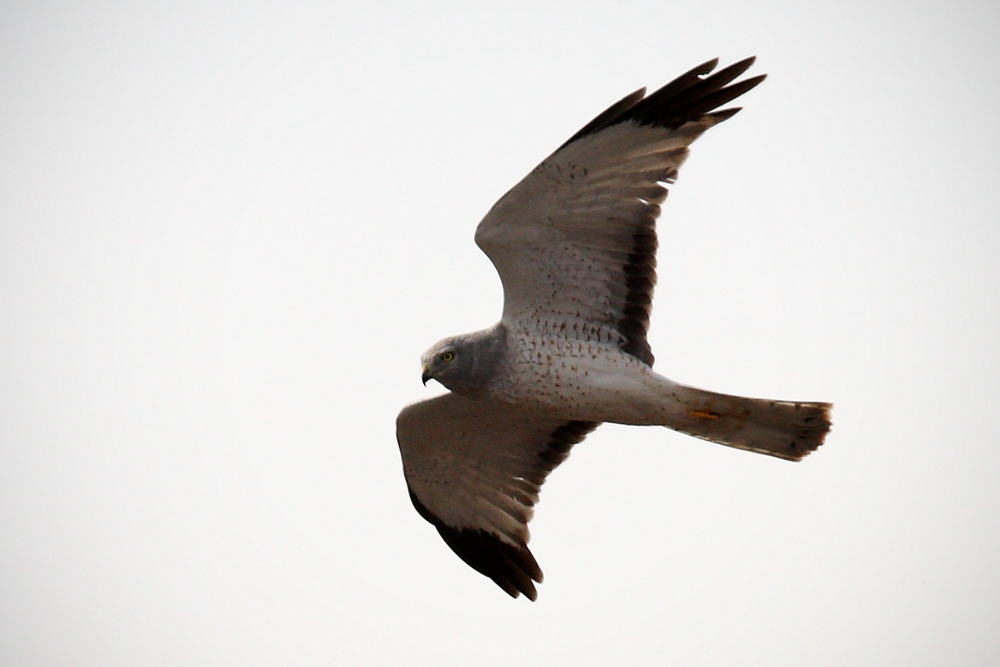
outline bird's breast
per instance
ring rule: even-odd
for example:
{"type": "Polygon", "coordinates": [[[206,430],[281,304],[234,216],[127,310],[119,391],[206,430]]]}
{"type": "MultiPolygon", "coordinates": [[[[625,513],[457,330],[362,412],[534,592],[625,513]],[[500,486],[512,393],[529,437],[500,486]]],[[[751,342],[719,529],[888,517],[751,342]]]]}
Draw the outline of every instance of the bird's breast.
{"type": "Polygon", "coordinates": [[[628,397],[644,390],[648,367],[636,358],[622,351],[615,343],[592,336],[566,335],[567,330],[572,333],[579,330],[571,326],[559,330],[564,335],[554,335],[551,328],[541,330],[524,327],[508,327],[507,362],[504,372],[497,375],[493,388],[494,398],[575,419],[590,421],[618,421],[607,418],[620,415],[616,405],[628,401],[628,397]]]}

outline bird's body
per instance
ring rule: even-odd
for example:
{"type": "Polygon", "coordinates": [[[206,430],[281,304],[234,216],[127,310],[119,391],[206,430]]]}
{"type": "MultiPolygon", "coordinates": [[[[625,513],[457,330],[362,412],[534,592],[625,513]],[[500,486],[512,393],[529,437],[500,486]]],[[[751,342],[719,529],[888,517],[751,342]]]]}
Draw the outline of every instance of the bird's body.
{"type": "Polygon", "coordinates": [[[499,403],[567,421],[607,422],[641,426],[664,426],[718,443],[797,461],[814,448],[807,446],[826,432],[828,404],[757,399],[714,393],[677,383],[653,371],[649,365],[605,340],[601,331],[582,330],[578,321],[531,322],[529,326],[509,327],[503,322],[484,330],[441,341],[450,350],[459,340],[469,346],[457,354],[490,359],[490,363],[478,365],[474,388],[442,378],[444,385],[455,392],[485,403],[499,403]],[[774,419],[765,419],[769,412],[774,419]]]}
{"type": "MultiPolygon", "coordinates": [[[[542,411],[567,419],[642,425],[658,423],[652,415],[650,402],[655,402],[656,386],[661,379],[646,364],[606,342],[568,335],[558,336],[522,329],[518,333],[505,336],[511,343],[508,351],[512,372],[500,374],[497,380],[497,390],[490,398],[542,411]]],[[[562,322],[552,328],[562,328],[562,322]]]]}
{"type": "Polygon", "coordinates": [[[656,221],[666,194],[688,154],[688,146],[708,128],[731,117],[738,109],[714,110],[757,85],[763,75],[728,85],[753,63],[749,58],[707,77],[716,61],[697,67],[649,96],[638,90],[599,115],[497,202],[478,227],[475,240],[493,262],[505,287],[502,320],[489,329],[444,339],[423,355],[424,381],[434,377],[452,393],[406,407],[397,418],[397,433],[410,495],[419,513],[434,525],[457,554],[513,596],[523,593],[534,599],[541,572],[527,547],[527,525],[546,475],[567,456],[570,448],[603,422],[664,426],[718,443],[796,461],[821,445],[829,426],[829,404],[747,398],[714,393],[677,383],[652,371],[653,356],[646,338],[655,281],[656,221]]]}

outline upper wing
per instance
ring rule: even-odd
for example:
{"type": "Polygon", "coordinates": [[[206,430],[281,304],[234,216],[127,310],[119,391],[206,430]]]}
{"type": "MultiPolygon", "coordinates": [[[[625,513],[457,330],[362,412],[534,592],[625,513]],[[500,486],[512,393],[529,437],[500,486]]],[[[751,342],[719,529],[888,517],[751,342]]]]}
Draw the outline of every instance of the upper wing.
{"type": "Polygon", "coordinates": [[[490,578],[514,598],[523,592],[531,601],[538,597],[533,582],[542,582],[542,572],[528,548],[529,534],[527,527],[545,477],[568,456],[570,448],[597,427],[597,423],[557,420],[500,404],[476,401],[451,393],[405,407],[397,419],[397,437],[411,499],[419,514],[435,526],[445,541],[467,564],[490,578]]]}
{"type": "Polygon", "coordinates": [[[755,59],[749,58],[708,76],[718,60],[700,65],[645,98],[643,89],[626,97],[591,121],[498,201],[477,228],[476,241],[496,267],[504,287],[503,321],[510,323],[530,322],[542,327],[573,322],[582,337],[617,343],[623,350],[652,365],[654,359],[646,339],[655,280],[656,220],[667,191],[662,183],[672,183],[688,153],[688,145],[710,127],[736,114],[738,108],[713,111],[758,85],[764,78],[763,74],[727,86],[750,67],[755,59]]]}

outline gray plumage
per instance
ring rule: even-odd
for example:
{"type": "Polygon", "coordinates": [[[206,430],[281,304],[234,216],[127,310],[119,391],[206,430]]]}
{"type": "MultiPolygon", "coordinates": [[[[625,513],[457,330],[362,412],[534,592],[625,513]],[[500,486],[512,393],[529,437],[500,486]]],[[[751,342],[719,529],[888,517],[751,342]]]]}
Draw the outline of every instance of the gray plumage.
{"type": "Polygon", "coordinates": [[[691,143],[707,129],[733,116],[739,109],[715,110],[760,83],[763,75],[732,83],[754,63],[752,57],[708,76],[718,61],[700,65],[647,97],[642,89],[622,99],[589,123],[499,200],[476,229],[476,242],[496,266],[505,290],[501,322],[487,329],[442,340],[423,355],[423,380],[436,379],[452,392],[405,408],[397,418],[397,437],[412,502],[459,556],[514,597],[522,593],[534,600],[542,573],[528,547],[528,522],[545,476],[567,456],[571,448],[602,422],[664,426],[720,444],[797,461],[821,445],[829,427],[830,404],[745,398],[709,392],[674,382],[652,371],[653,355],[646,338],[655,283],[656,217],[691,143]]]}

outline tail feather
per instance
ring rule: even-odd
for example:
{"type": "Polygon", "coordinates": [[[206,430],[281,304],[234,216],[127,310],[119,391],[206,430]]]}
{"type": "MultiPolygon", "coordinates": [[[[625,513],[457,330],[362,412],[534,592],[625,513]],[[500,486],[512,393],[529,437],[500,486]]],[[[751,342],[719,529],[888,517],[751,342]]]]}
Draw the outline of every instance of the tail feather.
{"type": "Polygon", "coordinates": [[[662,424],[675,430],[731,447],[748,450],[794,461],[798,461],[822,445],[831,426],[830,415],[832,404],[820,402],[799,402],[749,398],[720,394],[673,383],[670,392],[672,397],[680,403],[679,409],[672,412],[669,423],[662,424]]]}

